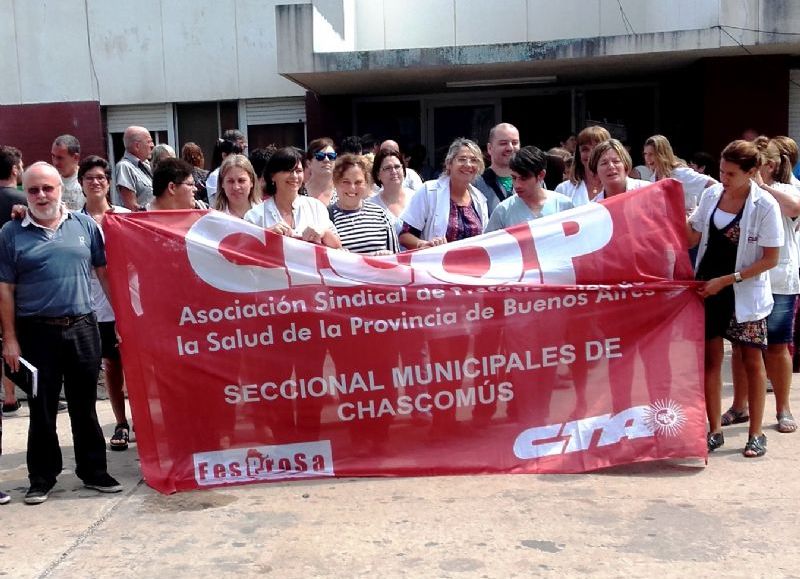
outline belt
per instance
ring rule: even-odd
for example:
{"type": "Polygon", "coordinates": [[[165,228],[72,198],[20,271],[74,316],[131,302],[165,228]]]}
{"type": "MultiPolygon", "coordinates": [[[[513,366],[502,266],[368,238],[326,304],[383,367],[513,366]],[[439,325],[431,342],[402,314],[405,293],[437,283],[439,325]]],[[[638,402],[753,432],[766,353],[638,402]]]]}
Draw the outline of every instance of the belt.
{"type": "Polygon", "coordinates": [[[75,324],[92,316],[92,313],[73,316],[53,317],[31,316],[20,318],[18,319],[22,322],[68,327],[75,324]]]}

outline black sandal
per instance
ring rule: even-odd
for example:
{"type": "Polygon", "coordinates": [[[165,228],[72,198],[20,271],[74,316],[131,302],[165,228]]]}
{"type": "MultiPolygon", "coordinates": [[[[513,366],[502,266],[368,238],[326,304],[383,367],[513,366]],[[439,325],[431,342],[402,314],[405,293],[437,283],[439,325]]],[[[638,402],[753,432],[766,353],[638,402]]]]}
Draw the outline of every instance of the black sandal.
{"type": "Polygon", "coordinates": [[[111,438],[109,444],[111,450],[121,451],[127,449],[129,445],[129,425],[126,423],[121,423],[116,425],[114,434],[111,438]]]}
{"type": "Polygon", "coordinates": [[[735,424],[745,423],[749,421],[749,415],[747,410],[736,410],[732,405],[721,417],[721,426],[729,426],[735,424]]]}
{"type": "Polygon", "coordinates": [[[709,432],[707,435],[707,444],[708,452],[712,452],[724,445],[724,436],[722,432],[715,433],[709,432]]]}
{"type": "Polygon", "coordinates": [[[761,435],[751,435],[743,451],[743,455],[748,458],[762,457],[766,452],[766,448],[767,440],[766,435],[762,433],[761,435]]]}

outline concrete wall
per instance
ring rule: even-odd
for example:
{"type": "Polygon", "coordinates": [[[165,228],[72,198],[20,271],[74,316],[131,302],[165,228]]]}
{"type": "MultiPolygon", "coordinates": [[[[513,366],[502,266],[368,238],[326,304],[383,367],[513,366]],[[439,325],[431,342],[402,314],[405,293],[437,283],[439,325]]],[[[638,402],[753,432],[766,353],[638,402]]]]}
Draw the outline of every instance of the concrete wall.
{"type": "Polygon", "coordinates": [[[276,4],[308,3],[308,0],[105,0],[28,0],[24,1],[0,0],[0,68],[0,104],[12,104],[94,100],[106,105],[296,96],[305,94],[302,89],[277,74],[275,12],[276,4]]]}
{"type": "Polygon", "coordinates": [[[112,105],[301,96],[304,90],[278,74],[275,6],[289,4],[314,4],[313,47],[317,53],[483,45],[619,36],[660,32],[705,29],[720,25],[732,28],[717,31],[722,46],[763,42],[790,42],[794,37],[776,37],[741,29],[800,31],[800,2],[793,0],[574,0],[402,0],[201,0],[0,0],[0,105],[72,101],[98,101],[102,105],[112,105]]]}
{"type": "MultiPolygon", "coordinates": [[[[705,29],[721,25],[732,28],[719,34],[724,38],[723,46],[777,41],[771,35],[753,31],[795,32],[800,29],[800,3],[790,0],[560,0],[497,0],[490,3],[483,0],[405,0],[401,3],[387,0],[347,0],[355,2],[355,50],[384,50],[548,41],[705,29]]],[[[330,51],[336,51],[335,43],[330,41],[330,51]]]]}
{"type": "Polygon", "coordinates": [[[356,50],[404,49],[543,41],[629,34],[633,31],[638,34],[707,28],[719,24],[721,6],[728,0],[621,0],[561,0],[496,0],[490,3],[482,0],[405,0],[401,3],[385,0],[356,0],[356,50]]]}

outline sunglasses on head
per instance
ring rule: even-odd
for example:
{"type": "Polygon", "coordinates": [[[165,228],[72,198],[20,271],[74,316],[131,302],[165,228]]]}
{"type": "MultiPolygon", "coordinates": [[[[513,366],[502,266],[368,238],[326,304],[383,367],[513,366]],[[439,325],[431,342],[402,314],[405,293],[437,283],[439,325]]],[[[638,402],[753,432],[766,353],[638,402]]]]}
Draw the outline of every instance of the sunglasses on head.
{"type": "Polygon", "coordinates": [[[336,160],[337,156],[336,152],[318,152],[314,154],[314,158],[318,161],[323,161],[327,157],[328,160],[332,161],[336,160]]]}

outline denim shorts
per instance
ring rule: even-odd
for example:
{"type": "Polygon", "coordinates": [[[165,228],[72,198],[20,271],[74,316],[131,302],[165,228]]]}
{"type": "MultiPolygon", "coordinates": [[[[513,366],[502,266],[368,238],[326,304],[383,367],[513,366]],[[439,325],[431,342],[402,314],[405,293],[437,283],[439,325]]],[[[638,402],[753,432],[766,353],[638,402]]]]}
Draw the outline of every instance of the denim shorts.
{"type": "Polygon", "coordinates": [[[774,304],[772,311],[767,319],[768,339],[768,344],[784,344],[793,343],[795,309],[798,296],[794,295],[773,294],[774,304]]]}

